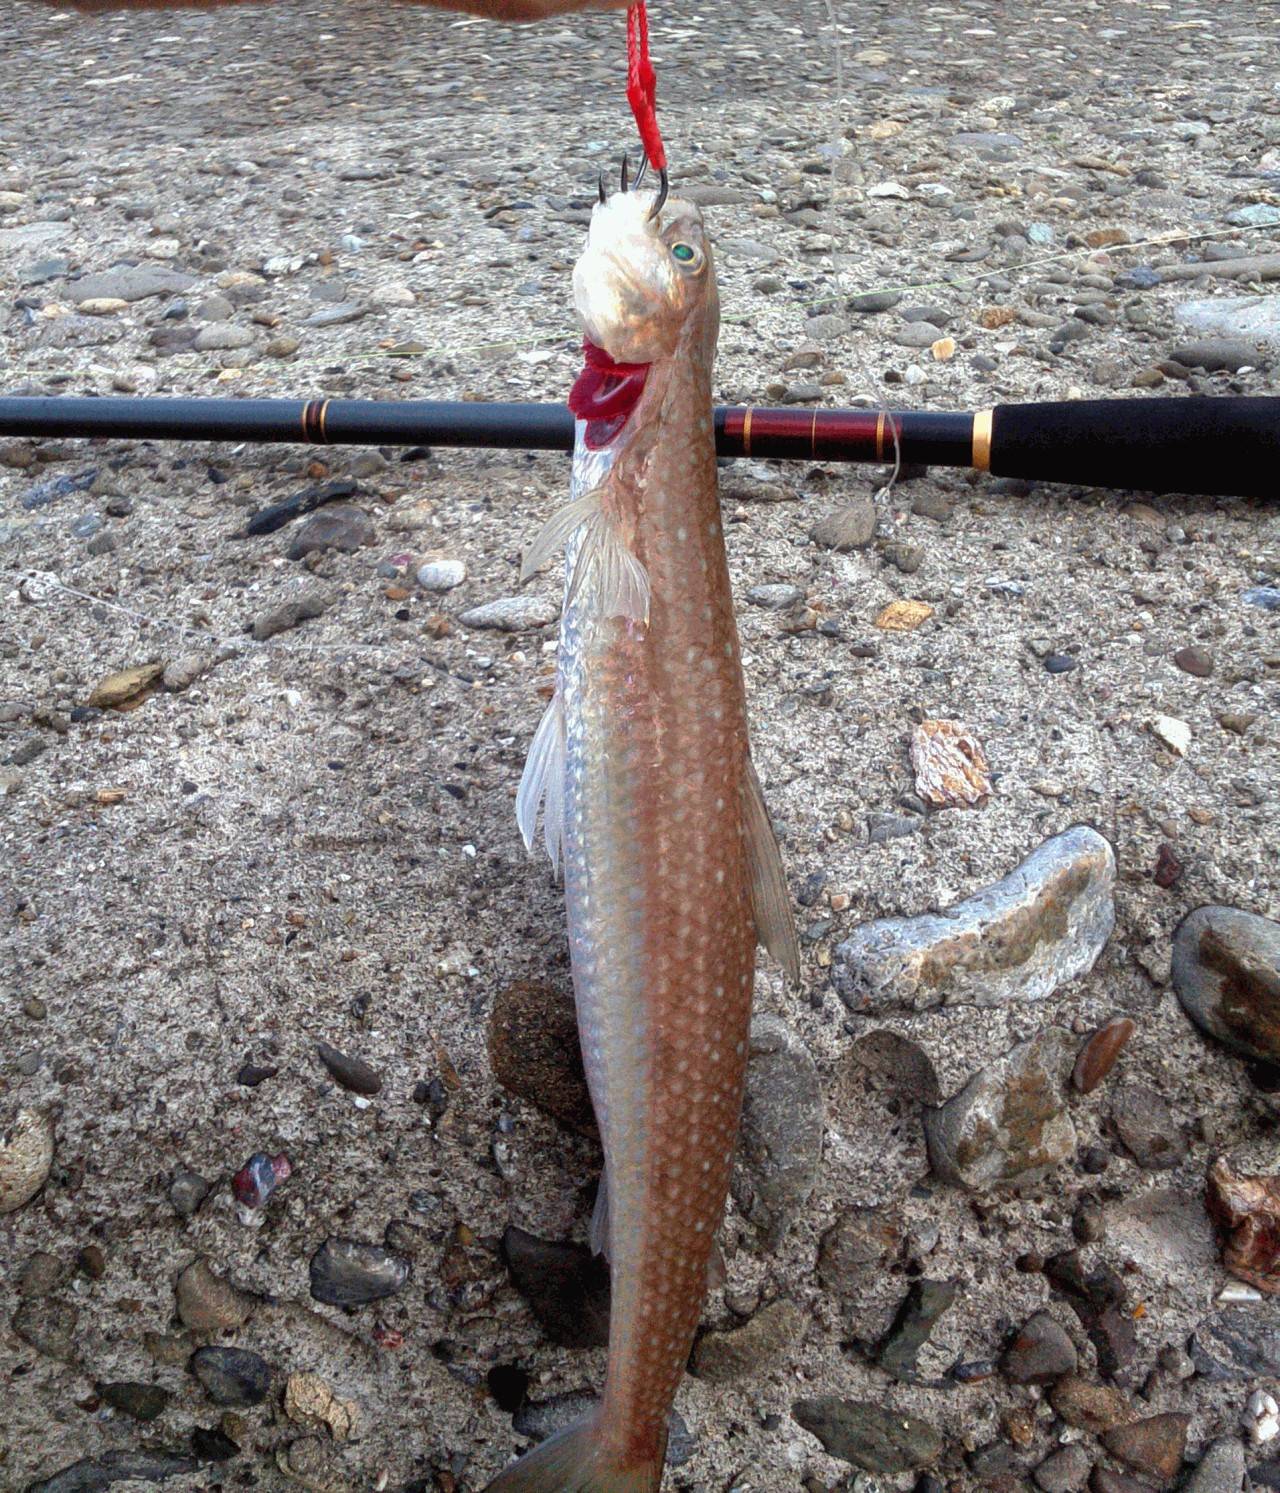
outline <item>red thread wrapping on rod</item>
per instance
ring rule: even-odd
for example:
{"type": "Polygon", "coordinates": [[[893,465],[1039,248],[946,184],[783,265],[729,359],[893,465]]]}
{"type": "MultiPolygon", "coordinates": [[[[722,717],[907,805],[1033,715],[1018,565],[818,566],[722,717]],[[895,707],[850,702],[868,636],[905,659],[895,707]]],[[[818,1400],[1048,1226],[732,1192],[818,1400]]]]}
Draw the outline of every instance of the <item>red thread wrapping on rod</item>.
{"type": "Polygon", "coordinates": [[[650,59],[647,14],[644,0],[639,0],[628,8],[628,76],[627,95],[637,126],[645,153],[652,169],[659,170],[666,169],[666,155],[656,116],[656,75],[650,59]]]}

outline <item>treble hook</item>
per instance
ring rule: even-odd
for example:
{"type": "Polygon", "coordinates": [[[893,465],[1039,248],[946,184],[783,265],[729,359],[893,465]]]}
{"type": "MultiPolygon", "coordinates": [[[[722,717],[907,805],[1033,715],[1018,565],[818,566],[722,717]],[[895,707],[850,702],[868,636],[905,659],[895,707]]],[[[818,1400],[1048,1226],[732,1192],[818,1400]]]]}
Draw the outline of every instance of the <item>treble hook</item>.
{"type": "Polygon", "coordinates": [[[666,168],[659,168],[659,187],[653,204],[648,215],[650,221],[656,219],[660,213],[667,199],[669,189],[668,174],[666,168]]]}
{"type": "Polygon", "coordinates": [[[607,181],[605,172],[602,170],[598,179],[598,185],[599,203],[602,205],[607,203],[608,197],[607,181]]]}

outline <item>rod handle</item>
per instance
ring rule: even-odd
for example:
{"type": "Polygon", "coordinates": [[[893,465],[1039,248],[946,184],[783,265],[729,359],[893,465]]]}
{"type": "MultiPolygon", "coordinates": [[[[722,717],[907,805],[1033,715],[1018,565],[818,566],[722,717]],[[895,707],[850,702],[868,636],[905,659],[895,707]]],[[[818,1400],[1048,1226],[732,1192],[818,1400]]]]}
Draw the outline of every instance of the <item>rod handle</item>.
{"type": "Polygon", "coordinates": [[[995,475],[1114,488],[1275,498],[1280,494],[1280,398],[1217,396],[1034,403],[998,406],[991,412],[989,447],[985,452],[984,416],[976,417],[974,463],[995,475]]]}

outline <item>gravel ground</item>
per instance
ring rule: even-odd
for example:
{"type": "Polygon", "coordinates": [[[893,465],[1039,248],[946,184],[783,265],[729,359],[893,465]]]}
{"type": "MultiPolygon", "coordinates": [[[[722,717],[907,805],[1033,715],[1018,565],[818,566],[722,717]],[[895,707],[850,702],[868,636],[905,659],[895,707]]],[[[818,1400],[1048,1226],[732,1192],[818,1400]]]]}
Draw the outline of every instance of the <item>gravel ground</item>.
{"type": "MultiPolygon", "coordinates": [[[[0,888],[5,923],[0,1098],[56,1115],[55,1167],[38,1199],[0,1221],[0,1311],[8,1324],[26,1291],[43,1326],[1,1335],[0,1487],[18,1490],[84,1457],[178,1450],[218,1425],[242,1455],[171,1475],[166,1488],[479,1489],[523,1441],[492,1391],[494,1366],[526,1371],[534,1401],[599,1384],[603,1355],[551,1346],[506,1277],[496,1242],[509,1221],[550,1238],[583,1237],[597,1149],[494,1082],[484,1034],[496,993],[519,981],[568,984],[560,892],[518,843],[512,800],[551,664],[556,576],[532,584],[534,623],[510,634],[463,626],[467,608],[517,593],[518,553],[566,491],[567,465],[552,455],[0,441],[0,888]],[[314,1435],[277,1404],[220,1409],[185,1367],[202,1341],[257,1350],[277,1376],[312,1371],[357,1408],[352,1435],[314,1435]],[[383,1242],[414,1265],[396,1294],[352,1310],[311,1299],[307,1264],[328,1236],[383,1242]],[[334,523],[351,546],[289,558],[303,526],[240,538],[253,510],[340,478],[353,483],[334,523]],[[175,1319],[175,1278],[199,1255],[257,1300],[237,1331],[175,1319]],[[254,1153],[287,1154],[293,1171],[264,1208],[238,1214],[229,1179],[254,1153]],[[102,1384],[159,1383],[174,1399],[152,1424],[111,1407],[102,1384]],[[120,709],[87,706],[106,677],[148,663],[171,671],[120,709]],[[372,1065],[381,1091],[353,1094],[318,1061],[317,1039],[372,1065]],[[184,1167],[213,1185],[198,1212],[183,1217],[170,1191],[184,1167]],[[465,565],[461,585],[431,593],[414,576],[432,558],[465,565]],[[261,619],[305,594],[320,614],[274,633],[261,619]],[[41,1295],[22,1273],[39,1250],[59,1283],[41,1295]]],[[[760,770],[799,900],[806,977],[796,992],[763,966],[758,1000],[813,1052],[827,1116],[820,1181],[782,1239],[765,1247],[733,1209],[723,1231],[729,1274],[706,1319],[725,1328],[782,1295],[800,1307],[781,1351],[723,1383],[689,1378],[678,1402],[697,1448],[669,1482],[687,1490],[837,1488],[851,1473],[791,1418],[793,1400],[833,1394],[923,1416],[945,1436],[938,1472],[951,1487],[1021,1486],[1065,1434],[1038,1390],[948,1370],[998,1356],[1011,1328],[1048,1303],[1096,1371],[1075,1317],[1016,1257],[1068,1249],[1082,1203],[1110,1221],[1085,1255],[1125,1273],[1137,1312],[1134,1360],[1120,1376],[1142,1414],[1189,1413],[1188,1457],[1235,1426],[1254,1377],[1192,1377],[1180,1351],[1226,1282],[1200,1201],[1210,1161],[1275,1170],[1275,1100],[1190,1025],[1170,988],[1170,935],[1187,911],[1209,902],[1280,917],[1280,618],[1257,602],[1280,575],[1280,516],[1263,501],[1091,491],[925,473],[735,463],[723,482],[734,587],[794,586],[791,610],[743,604],[740,619],[760,770]],[[950,1093],[987,1061],[1051,1023],[1083,1034],[1118,1012],[1137,1023],[1118,1076],[1160,1091],[1187,1152],[1163,1172],[1136,1166],[1110,1130],[1111,1088],[1072,1102],[1079,1153],[1026,1193],[976,1197],[931,1178],[917,1109],[870,1086],[849,1055],[861,1027],[831,987],[832,950],[866,919],[936,910],[1005,875],[1049,835],[1083,822],[1106,834],[1117,854],[1116,929],[1093,971],[1042,1000],[960,1012],[940,1028],[950,1093]],[[986,749],[995,790],[977,809],[919,813],[906,743],[922,717],[962,719],[986,749]],[[813,1273],[819,1237],[855,1203],[898,1217],[893,1256],[844,1300],[813,1273]],[[893,1383],[854,1346],[879,1337],[917,1275],[958,1287],[920,1356],[918,1382],[893,1383]],[[876,493],[878,533],[849,554],[813,541],[814,521],[876,493]],[[902,598],[934,609],[916,631],[878,630],[876,616],[902,598]],[[1184,756],[1150,731],[1159,715],[1190,727],[1184,756]],[[994,1444],[1013,1459],[1001,1470],[963,1456],[994,1444]]],[[[1215,265],[1280,252],[1280,8],[1255,2],[839,4],[839,63],[825,5],[676,8],[657,2],[653,22],[664,126],[676,181],[700,194],[719,247],[724,308],[718,398],[970,408],[1018,399],[1267,392],[1280,350],[1280,297],[1215,265]],[[1186,321],[1180,306],[1243,296],[1270,345],[1186,321]],[[1160,275],[1195,260],[1200,280],[1160,275]]],[[[562,398],[577,365],[567,283],[598,173],[627,141],[619,17],[522,30],[333,0],[198,13],[79,18],[18,2],[0,12],[0,274],[4,392],[562,398]]],[[[1250,1329],[1280,1333],[1271,1302],[1250,1329]]]]}

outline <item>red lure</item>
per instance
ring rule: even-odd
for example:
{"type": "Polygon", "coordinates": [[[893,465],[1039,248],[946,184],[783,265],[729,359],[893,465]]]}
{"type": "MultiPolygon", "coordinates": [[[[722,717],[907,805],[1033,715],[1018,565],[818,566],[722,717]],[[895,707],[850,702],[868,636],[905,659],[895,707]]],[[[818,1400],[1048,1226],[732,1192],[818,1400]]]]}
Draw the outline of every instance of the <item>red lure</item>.
{"type": "Polygon", "coordinates": [[[629,364],[617,362],[603,349],[584,337],[583,346],[585,365],[573,385],[568,398],[569,408],[576,417],[587,422],[585,442],[589,449],[597,450],[609,444],[623,427],[643,392],[650,364],[629,364]]]}

